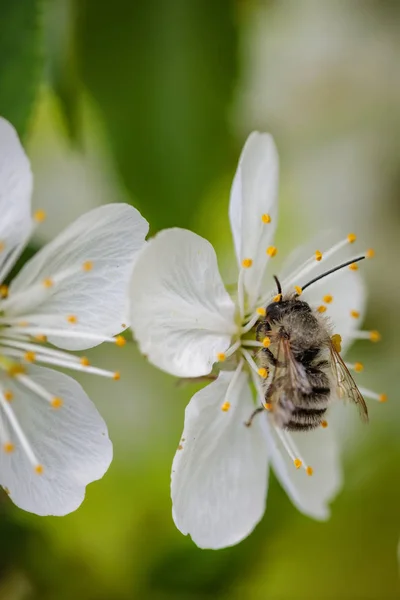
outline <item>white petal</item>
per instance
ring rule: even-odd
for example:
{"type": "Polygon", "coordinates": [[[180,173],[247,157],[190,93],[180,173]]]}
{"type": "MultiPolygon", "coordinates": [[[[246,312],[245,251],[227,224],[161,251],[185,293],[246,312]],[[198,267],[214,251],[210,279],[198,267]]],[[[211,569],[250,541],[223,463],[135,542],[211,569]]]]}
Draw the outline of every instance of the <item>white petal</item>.
{"type": "MultiPolygon", "coordinates": [[[[113,335],[123,329],[122,324],[126,318],[126,300],[129,280],[135,256],[144,244],[149,225],[136,209],[126,204],[110,204],[95,209],[83,215],[27,263],[12,283],[10,290],[10,309],[6,309],[8,315],[20,315],[33,313],[37,315],[60,315],[52,324],[56,329],[67,329],[72,327],[67,320],[67,315],[75,315],[77,319],[77,328],[107,336],[113,335]],[[24,290],[28,292],[13,306],[12,301],[13,294],[24,290]],[[54,286],[45,289],[41,284],[47,278],[54,279],[54,286]],[[93,264],[92,270],[85,271],[83,267],[87,260],[93,264]],[[34,285],[39,286],[39,293],[30,293],[29,288],[34,285]],[[63,277],[63,272],[66,277],[57,283],[57,277],[63,277]]],[[[67,349],[76,350],[90,347],[97,344],[89,339],[64,338],[59,336],[49,336],[50,342],[67,349]]]]}
{"type": "Polygon", "coordinates": [[[31,224],[31,196],[33,184],[33,180],[29,161],[19,140],[16,131],[8,121],[0,117],[0,238],[1,246],[0,261],[4,260],[10,250],[16,247],[28,234],[31,224]]]}
{"type": "Polygon", "coordinates": [[[232,185],[229,212],[236,253],[240,268],[243,259],[250,258],[253,262],[252,267],[246,270],[244,278],[245,288],[248,294],[250,306],[256,301],[258,295],[260,283],[268,260],[266,250],[272,243],[277,223],[278,208],[277,201],[279,167],[277,150],[271,135],[253,132],[247,140],[242,152],[236,174],[232,185]],[[268,223],[263,223],[262,215],[268,215],[272,220],[268,223]]]}
{"type": "Polygon", "coordinates": [[[276,474],[282,485],[295,506],[303,513],[316,519],[323,520],[327,519],[330,515],[328,503],[332,500],[339,491],[342,485],[342,475],[338,451],[332,431],[332,427],[318,429],[308,432],[290,433],[302,457],[314,471],[313,476],[308,476],[303,468],[296,469],[291,459],[273,429],[269,422],[266,426],[269,431],[267,438],[270,460],[276,474]]]}
{"type": "Polygon", "coordinates": [[[224,288],[218,269],[215,251],[209,242],[192,232],[181,229],[170,229],[161,232],[149,242],[140,254],[134,268],[131,283],[131,321],[133,331],[142,351],[152,363],[170,373],[182,377],[190,377],[204,375],[210,372],[218,354],[226,350],[236,329],[234,322],[234,304],[224,288]]]}
{"type": "MultiPolygon", "coordinates": [[[[64,401],[63,407],[56,409],[52,408],[49,403],[29,392],[14,379],[7,383],[7,387],[15,392],[11,406],[39,462],[44,468],[43,474],[37,475],[15,436],[11,439],[15,446],[15,452],[8,454],[0,451],[0,477],[1,485],[7,488],[14,503],[24,510],[41,515],[64,515],[76,509],[83,501],[87,484],[102,477],[107,470],[112,458],[112,446],[108,436],[106,425],[94,405],[77,382],[64,374],[48,369],[30,365],[28,373],[33,380],[64,401]]],[[[2,418],[10,432],[12,431],[1,410],[2,418]]]]}
{"type": "Polygon", "coordinates": [[[249,535],[261,518],[265,510],[268,472],[266,445],[259,419],[255,419],[251,427],[247,428],[244,424],[254,408],[247,376],[242,372],[229,397],[231,408],[226,412],[221,410],[233,373],[221,372],[217,380],[194,395],[186,409],[183,436],[172,466],[171,488],[174,521],[181,532],[190,535],[199,547],[216,549],[234,545],[249,535]]]}

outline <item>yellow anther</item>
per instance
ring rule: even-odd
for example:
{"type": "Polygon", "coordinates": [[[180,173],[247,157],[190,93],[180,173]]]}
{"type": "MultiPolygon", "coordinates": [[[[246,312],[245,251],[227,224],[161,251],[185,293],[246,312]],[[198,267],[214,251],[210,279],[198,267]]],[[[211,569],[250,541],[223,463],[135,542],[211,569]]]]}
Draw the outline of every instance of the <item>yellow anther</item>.
{"type": "Polygon", "coordinates": [[[226,354],[221,352],[217,354],[217,361],[222,362],[224,362],[226,359],[226,354]]]}
{"type": "Polygon", "coordinates": [[[42,334],[38,334],[34,336],[34,339],[39,342],[47,342],[47,336],[46,336],[42,334]]]}
{"type": "Polygon", "coordinates": [[[6,284],[2,284],[1,286],[0,284],[0,294],[1,298],[6,298],[8,297],[9,289],[7,285],[6,284]]]}
{"type": "Polygon", "coordinates": [[[80,364],[85,367],[90,366],[90,362],[88,358],[86,357],[81,357],[80,360],[80,364]]]}
{"type": "Polygon", "coordinates": [[[382,403],[386,402],[388,398],[387,399],[387,394],[383,393],[379,395],[379,402],[383,402],[382,403]]]}
{"type": "Polygon", "coordinates": [[[56,409],[60,408],[63,406],[63,402],[62,398],[58,397],[53,397],[53,398],[51,401],[51,406],[56,409]]]}
{"type": "Polygon", "coordinates": [[[347,237],[348,242],[352,244],[353,243],[356,241],[357,237],[354,233],[349,233],[347,237]]]}
{"type": "Polygon", "coordinates": [[[256,310],[257,314],[259,314],[261,316],[265,317],[266,315],[266,309],[263,307],[258,307],[256,310]]]}
{"type": "Polygon", "coordinates": [[[374,330],[370,332],[370,340],[373,342],[379,342],[381,339],[381,334],[376,330],[374,330]]]}
{"type": "Polygon", "coordinates": [[[16,363],[14,364],[13,364],[8,368],[7,372],[10,377],[15,377],[19,375],[24,374],[26,371],[24,366],[20,364],[16,363]]]}
{"type": "Polygon", "coordinates": [[[227,412],[231,408],[231,404],[228,402],[224,402],[221,407],[221,409],[223,412],[227,412]]]}
{"type": "Polygon", "coordinates": [[[328,422],[326,420],[322,420],[324,421],[321,421],[321,424],[322,428],[327,428],[328,426],[328,422]]]}
{"type": "Polygon", "coordinates": [[[0,241],[0,252],[4,251],[6,246],[4,242],[2,241],[0,241]]]}
{"type": "Polygon", "coordinates": [[[271,343],[271,339],[267,336],[262,340],[262,343],[264,348],[268,348],[269,347],[271,343]]]}
{"type": "Polygon", "coordinates": [[[18,327],[27,327],[29,326],[29,322],[27,321],[19,321],[17,324],[18,327]]]}
{"type": "Polygon", "coordinates": [[[362,372],[364,368],[364,366],[361,362],[357,362],[354,364],[354,368],[355,372],[362,372]]]}
{"type": "Polygon", "coordinates": [[[253,260],[250,258],[246,258],[242,260],[242,267],[246,269],[251,267],[253,263],[253,260]]]}
{"type": "Polygon", "coordinates": [[[3,448],[4,452],[8,453],[12,453],[14,451],[15,447],[11,442],[8,442],[3,444],[3,448]]]}
{"type": "Polygon", "coordinates": [[[76,315],[68,315],[67,317],[67,321],[72,324],[76,324],[78,320],[76,315]]]}
{"type": "Polygon", "coordinates": [[[43,210],[37,210],[34,214],[34,220],[38,223],[39,223],[43,222],[46,218],[46,212],[43,210]]]}
{"type": "Polygon", "coordinates": [[[271,216],[268,214],[264,213],[261,218],[263,223],[266,224],[270,223],[271,221],[271,216]]]}
{"type": "Polygon", "coordinates": [[[272,259],[272,257],[276,256],[277,252],[277,248],[274,246],[269,246],[266,251],[267,255],[271,257],[272,259]]]}
{"type": "Polygon", "coordinates": [[[121,335],[119,335],[114,338],[114,339],[117,346],[121,347],[125,345],[126,345],[126,339],[121,335]]]}
{"type": "Polygon", "coordinates": [[[317,262],[318,260],[318,262],[322,260],[323,256],[321,252],[317,250],[315,253],[315,258],[317,262]]]}
{"type": "Polygon", "coordinates": [[[340,335],[341,334],[333,334],[331,338],[332,343],[336,352],[341,352],[341,345],[342,339],[340,335]]]}
{"type": "Polygon", "coordinates": [[[11,402],[13,400],[14,396],[13,392],[9,390],[5,390],[3,393],[4,397],[6,401],[11,402]]]}
{"type": "Polygon", "coordinates": [[[313,472],[313,468],[309,466],[306,468],[306,472],[308,476],[312,476],[314,471],[313,472]]]}
{"type": "Polygon", "coordinates": [[[262,367],[258,369],[258,373],[260,377],[264,378],[264,379],[268,377],[268,373],[269,375],[268,369],[262,367]]]}
{"type": "Polygon", "coordinates": [[[36,474],[41,475],[43,474],[44,470],[44,469],[43,465],[39,464],[35,466],[34,470],[36,474]]]}
{"type": "Polygon", "coordinates": [[[322,314],[322,313],[326,312],[327,308],[326,306],[322,305],[320,305],[317,309],[318,312],[322,314]]]}
{"type": "Polygon", "coordinates": [[[113,376],[113,380],[117,381],[120,380],[121,377],[120,372],[118,372],[118,371],[114,373],[113,376]]]}
{"type": "Polygon", "coordinates": [[[327,303],[328,304],[332,303],[333,299],[333,296],[328,294],[323,297],[323,302],[327,303]]]}
{"type": "Polygon", "coordinates": [[[300,459],[296,458],[295,460],[294,458],[294,465],[296,468],[297,469],[301,468],[303,463],[302,462],[300,459]]]}
{"type": "Polygon", "coordinates": [[[272,403],[266,403],[263,405],[266,410],[271,411],[272,409],[272,403]]]}
{"type": "Polygon", "coordinates": [[[368,258],[369,259],[374,257],[375,256],[375,252],[374,249],[371,248],[367,250],[365,254],[366,258],[368,258]]]}
{"type": "Polygon", "coordinates": [[[82,269],[87,272],[92,270],[93,268],[93,262],[91,261],[85,261],[82,266],[82,269]]]}
{"type": "Polygon", "coordinates": [[[357,271],[358,269],[359,268],[357,263],[352,263],[349,265],[349,269],[353,271],[357,271]]]}
{"type": "Polygon", "coordinates": [[[274,295],[273,301],[276,302],[280,302],[282,297],[282,294],[281,293],[277,294],[275,297],[274,295]]]}
{"type": "Polygon", "coordinates": [[[45,278],[42,283],[45,288],[49,288],[53,287],[54,283],[54,281],[50,278],[45,278]]]}
{"type": "Polygon", "coordinates": [[[359,311],[353,310],[350,311],[350,316],[356,319],[357,319],[361,316],[360,315],[359,311]]]}
{"type": "Polygon", "coordinates": [[[33,363],[36,359],[36,353],[32,351],[27,351],[24,355],[24,360],[28,362],[33,363]]]}
{"type": "Polygon", "coordinates": [[[298,295],[300,296],[302,293],[302,288],[299,286],[295,286],[295,290],[298,295]]]}

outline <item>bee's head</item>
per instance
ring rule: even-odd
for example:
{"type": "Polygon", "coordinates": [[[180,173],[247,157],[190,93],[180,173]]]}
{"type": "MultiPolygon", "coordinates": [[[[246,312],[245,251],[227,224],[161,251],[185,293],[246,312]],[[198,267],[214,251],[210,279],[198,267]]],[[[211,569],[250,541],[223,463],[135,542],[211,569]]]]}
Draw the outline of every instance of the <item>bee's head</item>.
{"type": "Polygon", "coordinates": [[[275,301],[269,304],[266,308],[266,318],[270,323],[279,322],[284,316],[295,313],[307,313],[311,312],[311,309],[307,302],[302,301],[298,299],[299,298],[295,296],[284,300],[275,301]]]}

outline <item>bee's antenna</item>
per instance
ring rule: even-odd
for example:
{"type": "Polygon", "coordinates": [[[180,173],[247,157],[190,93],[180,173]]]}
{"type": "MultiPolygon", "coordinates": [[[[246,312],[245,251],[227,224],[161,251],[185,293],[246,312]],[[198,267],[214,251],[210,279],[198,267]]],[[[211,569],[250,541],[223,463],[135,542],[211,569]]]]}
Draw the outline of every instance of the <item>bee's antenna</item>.
{"type": "Polygon", "coordinates": [[[282,298],[282,289],[281,284],[277,276],[275,275],[273,275],[273,277],[275,281],[277,286],[278,293],[282,298]]]}
{"type": "Polygon", "coordinates": [[[366,258],[365,254],[364,256],[359,257],[348,261],[340,265],[329,270],[313,279],[303,286],[301,286],[301,290],[303,291],[311,285],[329,275],[341,269],[354,263],[356,263],[366,258]]]}

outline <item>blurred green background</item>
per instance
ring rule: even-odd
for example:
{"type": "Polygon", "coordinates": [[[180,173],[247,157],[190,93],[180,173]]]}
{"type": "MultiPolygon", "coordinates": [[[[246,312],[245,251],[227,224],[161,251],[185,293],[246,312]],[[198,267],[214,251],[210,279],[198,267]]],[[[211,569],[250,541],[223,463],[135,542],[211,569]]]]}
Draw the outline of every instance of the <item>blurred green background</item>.
{"type": "Polygon", "coordinates": [[[400,401],[398,391],[400,283],[398,260],[400,249],[400,71],[398,67],[400,3],[395,0],[86,0],[0,0],[0,113],[16,126],[28,150],[35,176],[34,207],[47,209],[48,217],[34,242],[37,248],[86,210],[110,201],[132,202],[150,222],[152,232],[175,224],[193,229],[214,243],[228,284],[235,270],[227,214],[230,184],[242,144],[252,128],[269,131],[275,136],[281,159],[279,254],[334,224],[346,232],[355,230],[366,247],[374,246],[378,257],[364,266],[370,292],[366,326],[383,332],[381,344],[357,343],[350,355],[366,364],[359,378],[363,385],[389,395],[388,404],[370,404],[371,424],[365,428],[349,408],[335,426],[342,443],[346,486],[334,504],[330,522],[316,523],[296,511],[274,479],[270,485],[267,513],[255,532],[239,546],[217,552],[199,550],[173,527],[169,494],[170,465],[182,430],[184,409],[195,387],[178,388],[174,379],[149,366],[132,343],[123,348],[97,348],[89,355],[94,363],[123,372],[119,384],[81,377],[84,386],[107,421],[115,450],[114,462],[103,480],[88,487],[86,501],[76,513],[61,519],[36,517],[15,509],[4,494],[0,499],[0,598],[5,600],[188,599],[222,598],[259,600],[390,599],[400,597],[397,549],[400,532],[400,401]]]}

